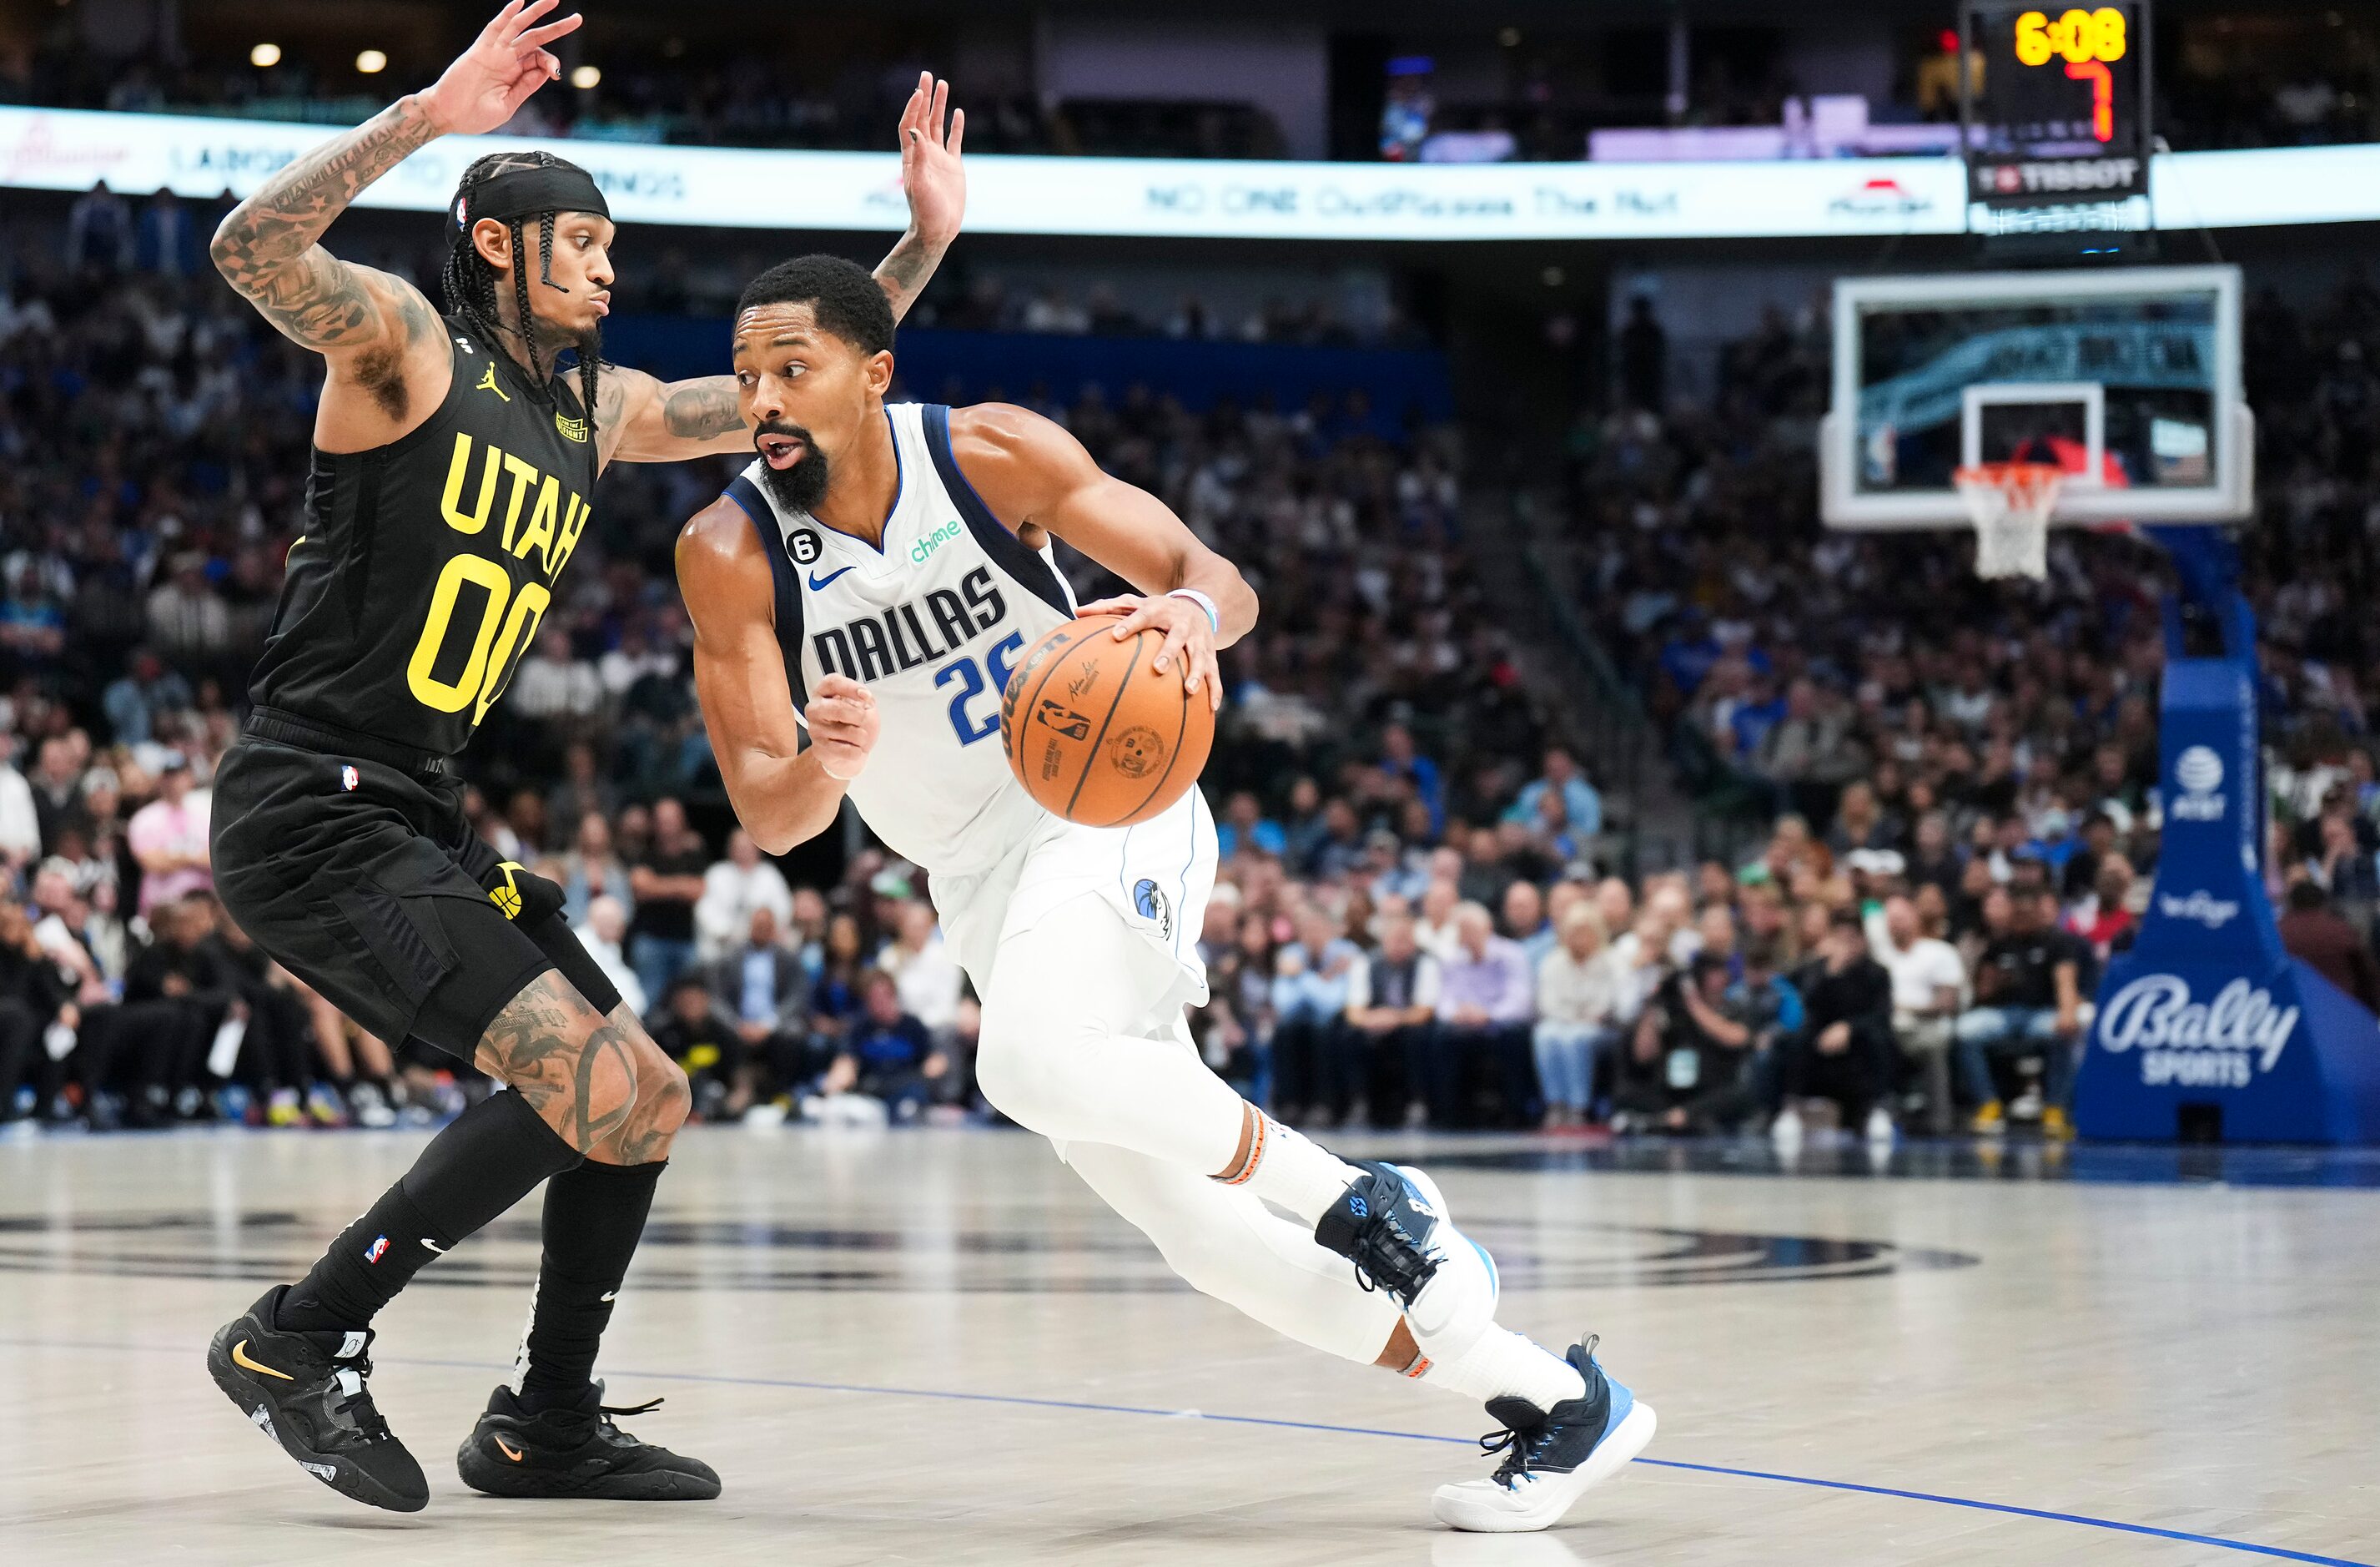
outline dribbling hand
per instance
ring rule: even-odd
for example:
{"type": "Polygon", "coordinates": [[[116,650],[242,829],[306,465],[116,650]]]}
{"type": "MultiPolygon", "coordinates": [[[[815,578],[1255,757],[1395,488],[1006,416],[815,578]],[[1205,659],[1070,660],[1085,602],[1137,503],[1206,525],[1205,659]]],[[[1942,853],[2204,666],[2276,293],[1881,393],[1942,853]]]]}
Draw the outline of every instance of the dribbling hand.
{"type": "Polygon", "coordinates": [[[1112,614],[1123,617],[1112,634],[1117,641],[1127,640],[1146,627],[1162,630],[1166,639],[1152,666],[1160,674],[1180,666],[1184,671],[1184,693],[1196,693],[1205,686],[1211,712],[1220,709],[1222,695],[1213,626],[1202,606],[1187,599],[1169,596],[1147,597],[1126,594],[1082,606],[1077,615],[1112,614]]]}
{"type": "Polygon", "coordinates": [[[542,46],[577,30],[584,19],[577,12],[542,26],[533,25],[559,4],[559,0],[511,0],[491,21],[467,51],[450,65],[435,84],[420,95],[431,121],[443,134],[484,134],[502,127],[538,88],[560,76],[560,61],[542,46]]]}
{"type": "Polygon", "coordinates": [[[804,714],[820,768],[829,776],[845,784],[859,776],[879,736],[880,717],[875,699],[866,686],[844,674],[827,674],[817,683],[804,714]]]}

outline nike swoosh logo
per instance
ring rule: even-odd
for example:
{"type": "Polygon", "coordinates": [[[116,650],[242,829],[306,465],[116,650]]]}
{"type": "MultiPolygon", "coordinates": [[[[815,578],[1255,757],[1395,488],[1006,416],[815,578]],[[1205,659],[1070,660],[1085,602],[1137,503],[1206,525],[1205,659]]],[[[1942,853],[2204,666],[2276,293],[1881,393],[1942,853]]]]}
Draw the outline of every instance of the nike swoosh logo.
{"type": "Polygon", "coordinates": [[[856,570],[856,566],[847,566],[829,574],[822,578],[813,572],[808,577],[808,586],[812,591],[821,590],[843,576],[856,570]]]}
{"type": "Polygon", "coordinates": [[[231,1353],[231,1357],[235,1364],[248,1370],[280,1379],[295,1381],[295,1377],[266,1366],[249,1357],[247,1353],[248,1340],[243,1340],[235,1345],[231,1353]]]}
{"type": "Polygon", "coordinates": [[[428,1237],[422,1237],[419,1242],[424,1247],[438,1255],[444,1255],[449,1248],[439,1245],[428,1237]]]}
{"type": "Polygon", "coordinates": [[[502,1437],[494,1437],[495,1444],[507,1459],[516,1464],[523,1462],[526,1454],[520,1450],[516,1450],[505,1441],[502,1437]]]}
{"type": "Polygon", "coordinates": [[[604,1293],[600,1298],[601,1303],[611,1303],[616,1300],[616,1291],[604,1293]]]}

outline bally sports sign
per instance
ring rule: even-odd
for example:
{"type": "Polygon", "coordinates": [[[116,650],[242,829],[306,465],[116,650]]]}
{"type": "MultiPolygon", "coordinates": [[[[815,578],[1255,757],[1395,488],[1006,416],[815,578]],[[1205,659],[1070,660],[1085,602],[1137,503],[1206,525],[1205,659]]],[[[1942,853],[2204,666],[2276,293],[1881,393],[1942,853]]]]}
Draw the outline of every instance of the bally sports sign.
{"type": "Polygon", "coordinates": [[[2147,1085],[2246,1088],[2257,1071],[2274,1071],[2300,1020],[2300,1008],[2277,1004],[2269,990],[2235,977],[2206,1003],[2194,1001],[2189,982],[2170,974],[2152,974],[2131,979],[2105,1002],[2098,1019],[2098,1044],[2108,1052],[2139,1051],[2141,1080],[2147,1085]]]}

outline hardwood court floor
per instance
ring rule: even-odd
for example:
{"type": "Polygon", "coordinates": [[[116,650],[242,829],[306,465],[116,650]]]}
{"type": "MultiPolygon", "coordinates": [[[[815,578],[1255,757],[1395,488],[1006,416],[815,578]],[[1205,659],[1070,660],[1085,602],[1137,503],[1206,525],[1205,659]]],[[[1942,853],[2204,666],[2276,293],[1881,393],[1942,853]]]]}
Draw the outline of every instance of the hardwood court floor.
{"type": "Polygon", "coordinates": [[[1459,1537],[1431,1523],[1427,1496],[1439,1480],[1477,1473],[1478,1408],[1291,1345],[1187,1291],[1032,1137],[994,1131],[749,1135],[720,1129],[682,1141],[605,1353],[613,1402],[670,1399],[631,1428],[716,1464],[729,1488],[715,1504],[517,1503],[476,1497],[455,1480],[450,1455],[511,1356],[536,1259],[533,1203],[427,1271],[381,1320],[379,1402],[431,1475],[431,1508],[407,1517],[356,1507],[314,1483],[246,1426],[205,1378],[201,1348],[213,1327],[303,1263],[413,1157],[414,1136],[236,1134],[0,1143],[0,1562],[798,1562],[1407,1563],[1451,1567],[1643,1563],[2150,1563],[2380,1561],[2380,1195],[2367,1163],[2242,1157],[2232,1169],[2084,1151],[2036,1180],[2036,1156],[1919,1152],[1887,1177],[1826,1154],[1782,1179],[1741,1148],[1581,1157],[1521,1140],[1377,1144],[1430,1162],[1462,1221],[1500,1255],[1507,1321],[1555,1344],[1599,1331],[1608,1364],[1660,1411],[1653,1448],[1548,1536],[1459,1537]]]}

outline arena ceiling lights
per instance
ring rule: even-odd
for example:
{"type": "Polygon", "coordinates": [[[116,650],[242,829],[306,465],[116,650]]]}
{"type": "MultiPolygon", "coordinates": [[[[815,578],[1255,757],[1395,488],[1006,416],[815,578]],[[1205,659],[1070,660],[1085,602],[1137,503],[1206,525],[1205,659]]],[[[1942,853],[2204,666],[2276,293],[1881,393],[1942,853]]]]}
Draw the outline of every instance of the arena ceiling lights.
{"type": "MultiPolygon", "coordinates": [[[[1413,165],[976,155],[969,159],[969,230],[1019,235],[1394,241],[1703,238],[1958,234],[1969,224],[1961,161],[1938,157],[1763,163],[1413,165]]],[[[905,220],[894,154],[649,146],[581,140],[555,144],[591,171],[622,223],[810,230],[896,230],[905,220]]],[[[262,179],[338,128],[217,118],[0,107],[0,186],[79,191],[100,179],[130,195],[168,187],[188,199],[249,194],[262,179]]],[[[2158,155],[2151,187],[2155,227],[2184,228],[2380,221],[2380,144],[2158,155]]],[[[520,140],[446,137],[418,152],[363,194],[357,206],[439,211],[469,160],[520,140]]]]}

